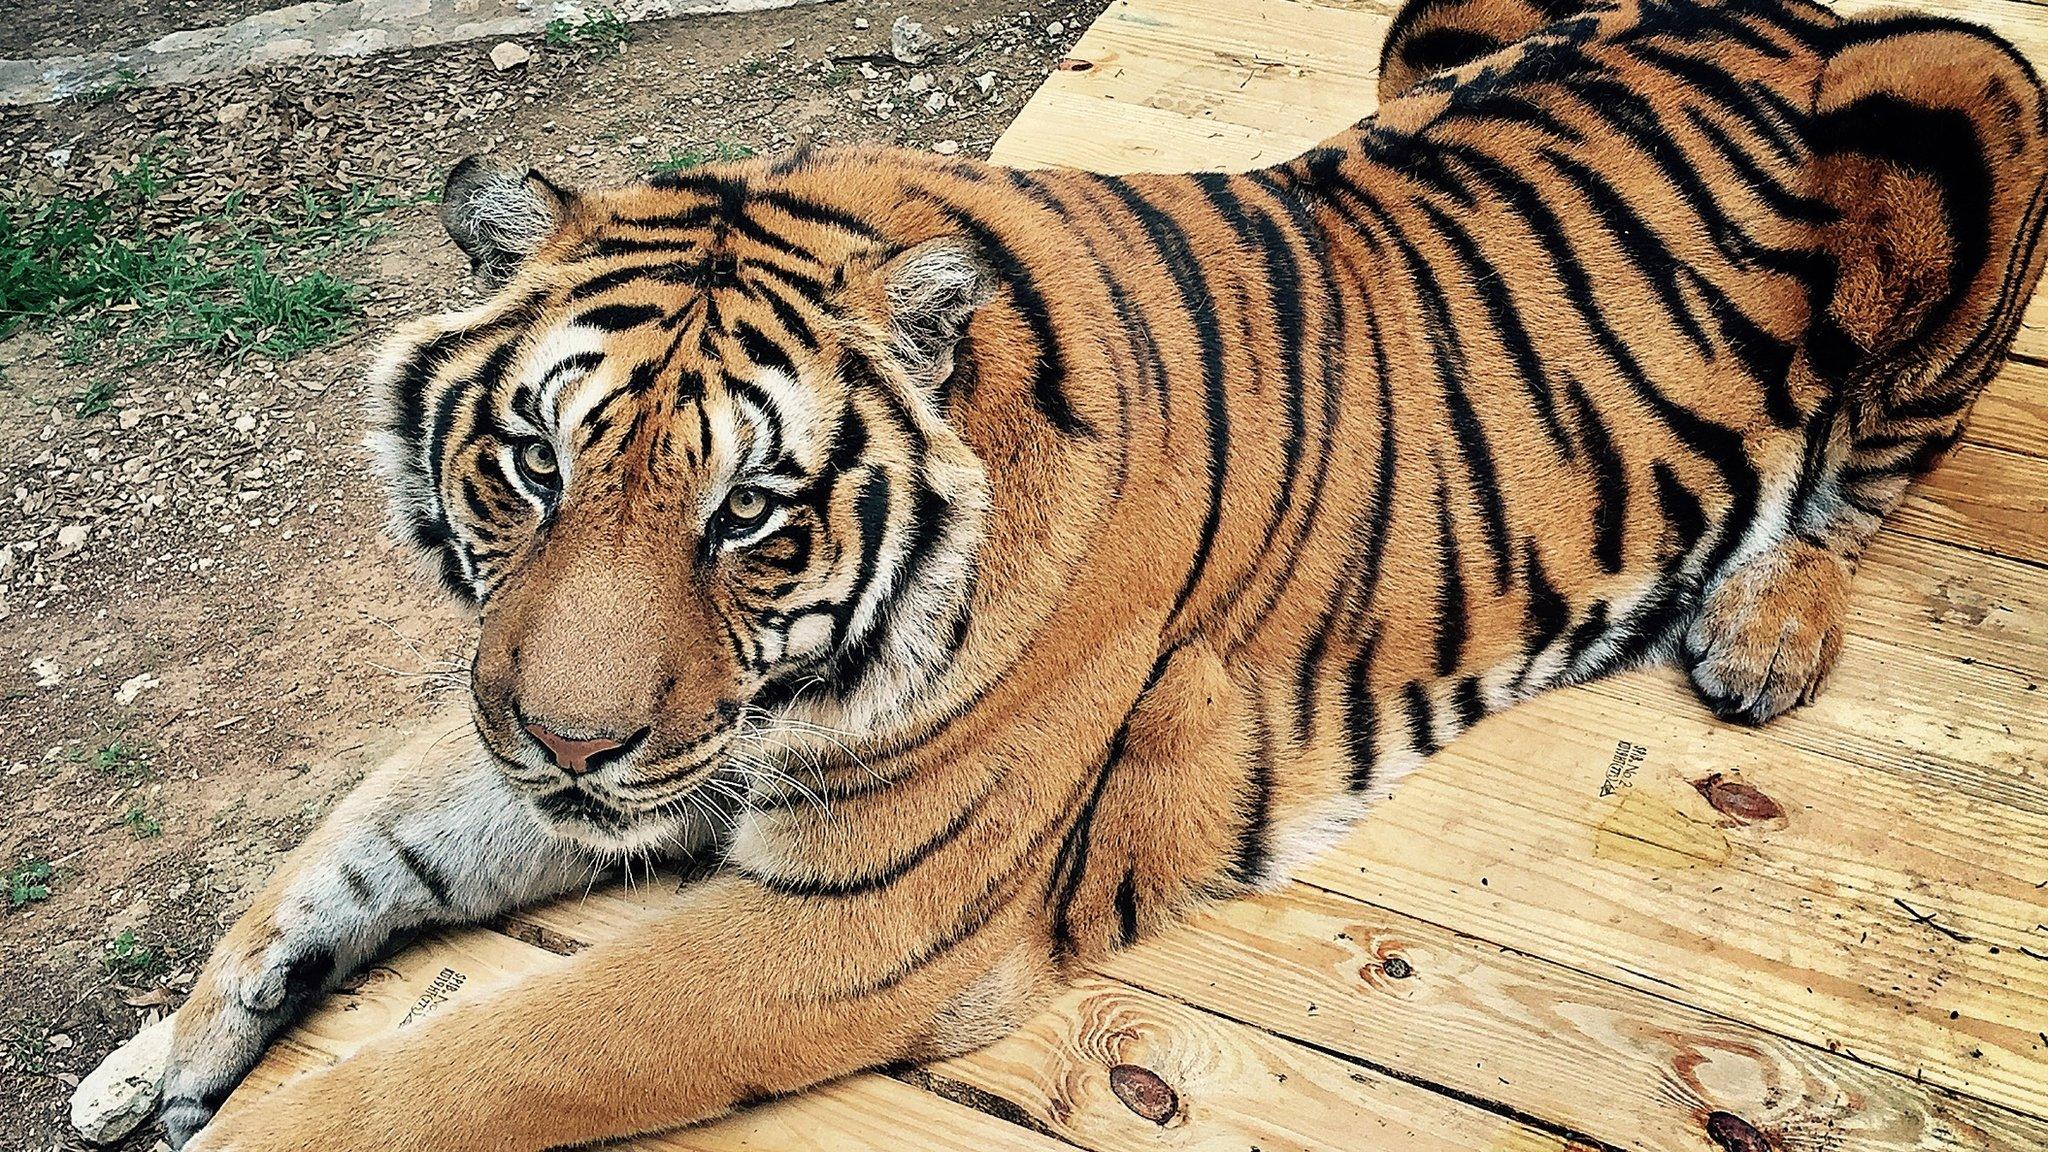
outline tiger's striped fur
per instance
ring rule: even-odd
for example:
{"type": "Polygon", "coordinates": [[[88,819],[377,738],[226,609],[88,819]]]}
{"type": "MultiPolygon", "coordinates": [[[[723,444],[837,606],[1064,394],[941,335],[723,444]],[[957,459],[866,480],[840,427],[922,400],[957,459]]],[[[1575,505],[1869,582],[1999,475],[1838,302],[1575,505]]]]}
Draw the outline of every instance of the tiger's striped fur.
{"type": "Polygon", "coordinates": [[[387,362],[380,439],[408,530],[483,613],[475,680],[478,725],[501,771],[394,769],[373,779],[231,933],[181,1018],[167,1106],[177,1142],[202,1125],[272,1031],[388,928],[475,917],[585,881],[619,848],[686,843],[726,820],[725,866],[670,917],[479,1005],[450,1008],[387,1043],[227,1115],[193,1141],[204,1150],[541,1148],[678,1125],[853,1070],[980,1045],[1029,1014],[1070,966],[1213,900],[1260,888],[1481,717],[1536,692],[1673,654],[1719,714],[1760,723],[1814,692],[1833,661],[1855,558],[1913,475],[1938,459],[2006,350],[2038,274],[2048,107],[2026,62],[1980,30],[1919,16],[1846,21],[1801,0],[1420,0],[1395,22],[1380,114],[1290,163],[1242,175],[1129,176],[1015,171],[888,151],[819,151],[588,193],[465,164],[450,184],[450,231],[506,288],[481,308],[407,329],[387,362]],[[620,739],[607,763],[564,771],[520,732],[536,716],[550,731],[620,739]]]}

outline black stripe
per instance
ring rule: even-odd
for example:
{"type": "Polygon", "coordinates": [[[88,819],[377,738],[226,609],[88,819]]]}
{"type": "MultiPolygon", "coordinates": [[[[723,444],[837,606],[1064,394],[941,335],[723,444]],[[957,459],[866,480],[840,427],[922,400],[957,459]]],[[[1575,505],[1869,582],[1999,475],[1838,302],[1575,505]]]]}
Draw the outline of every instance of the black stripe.
{"type": "Polygon", "coordinates": [[[1568,378],[1566,392],[1574,409],[1587,464],[1594,483],[1593,525],[1594,529],[1593,555],[1603,572],[1613,574],[1621,571],[1624,558],[1624,537],[1628,496],[1628,480],[1624,464],[1600,415],[1578,381],[1568,378]]]}
{"type": "Polygon", "coordinates": [[[1468,729],[1485,716],[1485,710],[1477,677],[1467,676],[1456,682],[1453,692],[1453,703],[1461,730],[1468,729]]]}
{"type": "Polygon", "coordinates": [[[794,380],[798,374],[795,364],[784,350],[752,324],[742,319],[735,327],[735,333],[746,355],[753,363],[762,368],[780,372],[794,380]]]}
{"type": "Polygon", "coordinates": [[[1349,765],[1347,785],[1353,791],[1363,791],[1372,784],[1378,763],[1378,713],[1369,680],[1379,638],[1375,629],[1346,668],[1344,704],[1345,712],[1345,748],[1349,765]]]}
{"type": "Polygon", "coordinates": [[[1695,548],[1707,525],[1707,519],[1698,497],[1688,489],[1666,462],[1659,459],[1652,464],[1660,510],[1674,533],[1673,549],[1666,561],[1666,568],[1674,568],[1695,548]]]}
{"type": "Polygon", "coordinates": [[[1267,839],[1271,817],[1272,792],[1274,781],[1274,747],[1263,695],[1255,684],[1248,686],[1250,715],[1254,729],[1254,743],[1248,777],[1249,801],[1233,856],[1232,873],[1237,880],[1248,885],[1259,882],[1269,862],[1267,839]]]}
{"type": "Polygon", "coordinates": [[[790,896],[827,899],[841,899],[869,894],[887,889],[963,834],[995,790],[993,781],[933,836],[895,859],[854,876],[841,878],[797,878],[768,875],[747,869],[739,869],[741,875],[773,891],[790,896]]]}
{"type": "Polygon", "coordinates": [[[1570,440],[1560,423],[1545,369],[1507,286],[1507,278],[1484,256],[1478,244],[1456,220],[1431,203],[1417,202],[1451,250],[1464,271],[1464,285],[1476,295],[1501,345],[1515,367],[1518,380],[1557,452],[1569,460],[1574,454],[1570,440]]]}
{"type": "Polygon", "coordinates": [[[1092,844],[1092,826],[1096,812],[1110,778],[1122,761],[1127,746],[1131,722],[1149,693],[1158,683],[1176,650],[1170,648],[1157,658],[1143,686],[1108,744],[1088,796],[1067,828],[1048,880],[1047,897],[1052,906],[1054,955],[1062,959],[1073,955],[1076,943],[1071,922],[1071,907],[1086,872],[1088,855],[1092,844]]]}
{"type": "Polygon", "coordinates": [[[645,325],[663,317],[666,311],[651,305],[618,303],[598,306],[576,315],[570,322],[575,325],[594,328],[610,333],[614,333],[645,325]]]}
{"type": "Polygon", "coordinates": [[[1135,874],[1135,868],[1127,869],[1116,891],[1115,906],[1118,918],[1120,943],[1124,946],[1132,945],[1139,937],[1139,928],[1135,874]]]}
{"type": "Polygon", "coordinates": [[[1451,513],[1447,487],[1439,464],[1436,495],[1439,566],[1439,585],[1435,647],[1435,667],[1438,675],[1448,675],[1457,670],[1462,663],[1468,623],[1466,599],[1454,522],[1451,513]]]}
{"type": "Polygon", "coordinates": [[[1194,254],[1184,231],[1163,211],[1139,195],[1126,180],[1105,176],[1101,182],[1122,202],[1145,229],[1157,258],[1173,280],[1195,333],[1201,359],[1208,454],[1208,502],[1197,547],[1169,619],[1169,628],[1175,627],[1205,571],[1220,526],[1227,473],[1229,422],[1221,335],[1213,322],[1217,307],[1204,277],[1203,263],[1194,254]]]}
{"type": "Polygon", "coordinates": [[[1033,337],[1031,379],[1033,403],[1058,432],[1071,436],[1096,436],[1093,425],[1075,410],[1066,392],[1067,370],[1059,334],[1029,266],[984,221],[928,191],[924,194],[973,242],[984,259],[988,260],[999,282],[1007,289],[1033,337]]]}
{"type": "Polygon", "coordinates": [[[398,838],[394,831],[386,830],[384,835],[394,848],[396,859],[431,897],[437,906],[451,907],[449,889],[446,881],[433,866],[421,854],[398,838]]]}
{"type": "Polygon", "coordinates": [[[1432,756],[1442,747],[1435,733],[1433,709],[1425,688],[1420,681],[1409,681],[1403,692],[1411,745],[1414,750],[1424,757],[1432,756]]]}

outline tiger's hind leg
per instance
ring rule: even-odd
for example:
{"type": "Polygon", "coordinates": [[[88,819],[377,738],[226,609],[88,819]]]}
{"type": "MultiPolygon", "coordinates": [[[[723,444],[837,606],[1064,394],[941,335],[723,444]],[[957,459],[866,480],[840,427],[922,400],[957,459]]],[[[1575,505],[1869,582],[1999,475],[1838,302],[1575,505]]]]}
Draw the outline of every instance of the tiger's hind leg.
{"type": "Polygon", "coordinates": [[[1759,724],[1813,697],[1839,654],[1849,579],[1865,547],[1914,476],[1932,466],[1959,437],[1965,412],[2002,364],[2041,269],[2040,234],[2048,169],[2048,102],[2030,68],[2007,46],[1977,28],[1940,19],[1903,18],[1846,21],[1823,74],[1810,124],[1816,190],[1840,215],[1818,237],[1834,275],[1793,367],[1829,398],[1807,420],[1804,459],[1772,526],[1752,536],[1712,582],[1682,646],[1696,688],[1719,716],[1759,724]]]}
{"type": "Polygon", "coordinates": [[[1411,0],[1397,13],[1382,47],[1378,99],[1385,104],[1428,75],[1463,65],[1527,37],[1548,24],[1585,10],[1594,0],[1411,0]]]}

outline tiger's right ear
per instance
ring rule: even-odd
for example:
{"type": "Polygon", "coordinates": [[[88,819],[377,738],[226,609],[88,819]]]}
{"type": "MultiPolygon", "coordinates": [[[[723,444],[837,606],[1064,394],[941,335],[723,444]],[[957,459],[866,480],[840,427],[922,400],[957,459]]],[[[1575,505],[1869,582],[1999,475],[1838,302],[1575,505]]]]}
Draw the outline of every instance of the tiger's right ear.
{"type": "Polygon", "coordinates": [[[536,252],[568,218],[575,199],[574,193],[556,186],[535,168],[520,172],[494,166],[474,154],[461,160],[449,174],[442,193],[440,215],[448,234],[471,259],[472,272],[495,284],[504,281],[522,261],[536,252]]]}

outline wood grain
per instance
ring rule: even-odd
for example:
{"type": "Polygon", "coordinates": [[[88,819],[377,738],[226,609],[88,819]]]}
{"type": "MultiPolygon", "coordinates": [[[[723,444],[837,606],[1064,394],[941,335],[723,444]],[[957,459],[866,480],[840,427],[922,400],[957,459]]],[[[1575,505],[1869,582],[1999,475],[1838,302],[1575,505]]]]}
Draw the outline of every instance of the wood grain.
{"type": "Polygon", "coordinates": [[[2048,1147],[2048,1125],[1776,1036],[1357,901],[1297,884],[1265,900],[1230,906],[1101,965],[1106,974],[1327,1049],[1358,1053],[1364,1060],[1466,1095],[1493,1100],[1559,1128],[1587,1132],[1605,1142],[1647,1152],[1714,1152],[1705,1119],[1718,1111],[1735,1115],[1779,1141],[1777,1147],[1857,1152],[2048,1147]]]}

